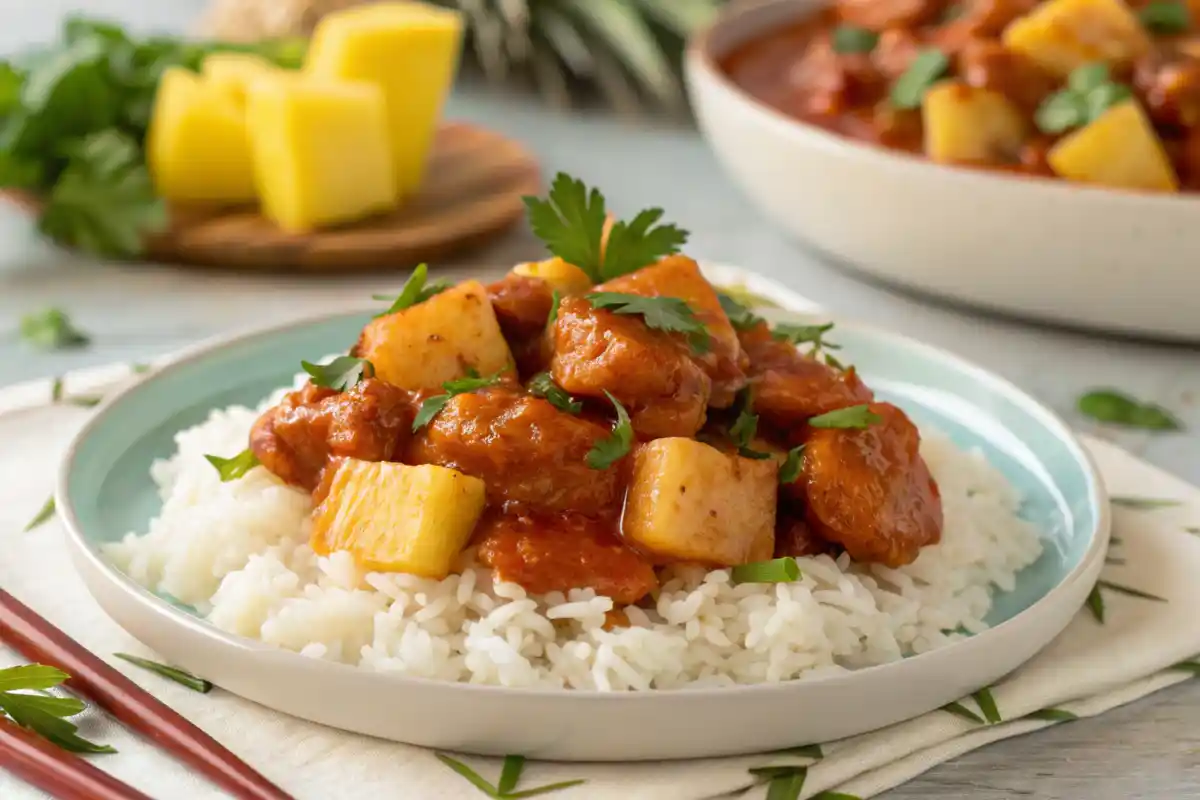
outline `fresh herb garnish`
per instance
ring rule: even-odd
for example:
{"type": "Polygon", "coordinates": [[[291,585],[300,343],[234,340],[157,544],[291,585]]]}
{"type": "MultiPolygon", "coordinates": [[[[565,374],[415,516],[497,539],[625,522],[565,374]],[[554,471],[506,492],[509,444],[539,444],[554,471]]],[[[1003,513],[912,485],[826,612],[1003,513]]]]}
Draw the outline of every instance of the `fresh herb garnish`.
{"type": "Polygon", "coordinates": [[[51,403],[58,403],[62,401],[65,387],[63,378],[57,376],[53,378],[51,389],[51,403]]]}
{"type": "Polygon", "coordinates": [[[752,769],[748,771],[757,777],[769,777],[770,779],[766,800],[799,800],[802,791],[807,777],[807,767],[786,767],[774,768],[768,767],[752,769]]]}
{"type": "Polygon", "coordinates": [[[607,211],[604,196],[596,189],[589,189],[582,181],[560,172],[555,179],[547,199],[524,197],[533,233],[545,243],[550,252],[582,270],[596,283],[629,273],[655,262],[658,258],[676,253],[687,240],[687,232],[672,225],[656,225],[664,213],[658,208],[643,210],[629,223],[618,221],[613,224],[603,245],[607,211]]]}
{"type": "Polygon", "coordinates": [[[313,384],[341,392],[352,388],[360,381],[374,376],[374,366],[369,360],[349,356],[338,356],[326,364],[315,364],[305,361],[300,362],[303,370],[311,376],[313,384]]]}
{"type": "Polygon", "coordinates": [[[809,800],[863,800],[861,797],[842,792],[830,791],[824,791],[812,796],[809,800]]]}
{"type": "Polygon", "coordinates": [[[373,299],[381,301],[391,301],[390,308],[376,316],[379,317],[393,314],[425,301],[449,288],[450,284],[443,281],[436,281],[426,286],[428,271],[427,264],[423,263],[415,268],[412,274],[403,286],[399,295],[394,298],[387,295],[373,295],[373,299]]]}
{"type": "Polygon", "coordinates": [[[585,780],[581,779],[559,782],[524,790],[516,790],[524,767],[525,757],[511,755],[505,757],[498,783],[493,785],[465,763],[441,753],[434,753],[438,759],[457,774],[465,779],[486,796],[498,800],[519,800],[541,796],[583,784],[585,780]]]}
{"type": "Polygon", "coordinates": [[[221,482],[228,482],[242,478],[252,469],[260,465],[260,461],[249,448],[230,458],[225,458],[213,455],[204,455],[205,459],[217,470],[221,482]]]}
{"type": "Polygon", "coordinates": [[[817,744],[811,744],[785,748],[776,751],[772,751],[771,755],[789,755],[817,759],[822,759],[824,756],[821,746],[817,744]]]}
{"type": "Polygon", "coordinates": [[[764,322],[763,318],[754,313],[747,307],[729,295],[722,292],[717,294],[721,307],[732,325],[736,330],[743,331],[749,330],[764,322]]]}
{"type": "Polygon", "coordinates": [[[41,526],[50,520],[56,514],[56,502],[54,496],[50,496],[45,502],[43,506],[24,528],[22,532],[29,532],[41,526]]]}
{"type": "Polygon", "coordinates": [[[1138,10],[1137,15],[1143,26],[1151,32],[1162,34],[1174,34],[1181,33],[1187,30],[1191,22],[1188,6],[1184,3],[1177,0],[1154,0],[1138,10]]]}
{"type": "Polygon", "coordinates": [[[414,418],[412,429],[414,433],[429,423],[447,404],[454,396],[469,393],[493,386],[500,382],[504,369],[489,376],[479,376],[473,369],[466,377],[451,380],[443,383],[442,387],[445,393],[427,398],[423,402],[414,418]]]}
{"type": "Polygon", "coordinates": [[[670,332],[684,334],[693,350],[698,353],[707,353],[711,347],[711,337],[706,327],[684,300],[672,297],[647,297],[639,295],[613,292],[596,292],[585,296],[594,308],[607,310],[613,313],[624,315],[640,315],[648,328],[670,332]]]}
{"type": "Polygon", "coordinates": [[[1137,510],[1154,510],[1173,507],[1181,505],[1180,501],[1170,499],[1129,496],[1111,496],[1110,501],[1111,505],[1137,510]]]}
{"type": "Polygon", "coordinates": [[[561,303],[561,296],[559,290],[555,289],[552,292],[552,300],[550,309],[547,320],[547,328],[552,327],[556,321],[561,303]]]}
{"type": "Polygon", "coordinates": [[[802,470],[804,445],[799,445],[789,450],[784,461],[779,470],[779,481],[783,484],[788,484],[793,483],[800,477],[802,470]]]}
{"type": "Polygon", "coordinates": [[[116,657],[178,683],[200,693],[208,693],[213,687],[212,683],[180,669],[135,656],[123,653],[113,653],[116,657]]]}
{"type": "Polygon", "coordinates": [[[532,377],[528,384],[529,391],[534,395],[545,399],[558,409],[571,414],[578,415],[582,409],[582,403],[574,400],[570,394],[556,384],[549,373],[543,372],[532,377]]]}
{"type": "Polygon", "coordinates": [[[986,724],[983,718],[960,703],[958,702],[951,702],[940,708],[942,710],[970,721],[980,724],[986,724]]]}
{"type": "Polygon", "coordinates": [[[1003,721],[997,706],[989,688],[985,687],[977,691],[972,696],[989,724],[997,724],[1003,721]]]}
{"type": "Polygon", "coordinates": [[[90,342],[90,338],[76,327],[65,312],[58,308],[48,308],[41,311],[23,316],[20,322],[20,337],[34,347],[45,350],[53,350],[84,346],[90,342]]]}
{"type": "Polygon", "coordinates": [[[812,348],[810,352],[814,357],[823,350],[833,350],[840,349],[839,345],[826,341],[823,336],[834,328],[834,323],[827,323],[816,325],[799,325],[780,323],[773,328],[772,334],[775,339],[788,342],[794,345],[811,344],[812,348]]]}
{"type": "Polygon", "coordinates": [[[1079,716],[1071,712],[1063,709],[1051,708],[1046,708],[1028,714],[1025,718],[1054,722],[1065,722],[1077,720],[1079,716]]]}
{"type": "Polygon", "coordinates": [[[1111,81],[1108,66],[1101,62],[1081,65],[1069,75],[1066,87],[1046,98],[1035,112],[1034,122],[1041,131],[1048,134],[1059,134],[1071,129],[1087,125],[1113,106],[1131,97],[1132,93],[1126,85],[1111,81]]]}
{"type": "Polygon", "coordinates": [[[875,47],[879,38],[879,34],[865,28],[847,24],[843,24],[836,27],[832,33],[832,45],[835,52],[841,54],[863,54],[870,53],[875,47]]]}
{"type": "Polygon", "coordinates": [[[1193,660],[1189,660],[1174,664],[1169,668],[1173,670],[1187,672],[1196,675],[1200,675],[1200,662],[1193,660]]]}
{"type": "Polygon", "coordinates": [[[779,303],[766,296],[752,291],[743,284],[713,284],[718,289],[720,294],[724,294],[746,308],[782,308],[779,303]]]}
{"type": "Polygon", "coordinates": [[[845,371],[845,365],[839,360],[831,354],[825,353],[823,356],[826,365],[839,371],[845,371]]]}
{"type": "Polygon", "coordinates": [[[1113,583],[1102,579],[1097,581],[1097,586],[1101,588],[1116,592],[1127,596],[1164,603],[1168,601],[1165,598],[1136,589],[1129,587],[1113,583]]]}
{"type": "Polygon", "coordinates": [[[783,583],[796,581],[800,578],[801,572],[798,564],[793,557],[783,557],[769,560],[734,566],[731,571],[731,576],[734,583],[783,583]]]}
{"type": "Polygon", "coordinates": [[[53,667],[36,663],[0,669],[0,710],[18,725],[42,737],[69,752],[84,753],[111,753],[116,752],[111,746],[94,743],[77,735],[77,726],[65,718],[84,712],[86,705],[75,697],[61,697],[45,694],[46,690],[59,686],[71,676],[53,667]]]}
{"type": "Polygon", "coordinates": [[[865,429],[871,425],[882,422],[883,417],[871,411],[869,405],[862,404],[833,411],[813,417],[808,420],[808,425],[813,428],[838,429],[865,429]]]}
{"type": "Polygon", "coordinates": [[[1094,585],[1085,602],[1088,608],[1099,623],[1103,624],[1105,620],[1106,611],[1101,589],[1099,585],[1094,585]]]}
{"type": "Polygon", "coordinates": [[[734,406],[739,410],[737,416],[729,429],[729,434],[732,441],[737,447],[739,455],[756,460],[766,460],[771,454],[753,450],[750,446],[757,433],[759,417],[753,411],[753,395],[751,387],[748,386],[738,391],[734,406]]]}
{"type": "Polygon", "coordinates": [[[924,94],[949,68],[949,58],[938,49],[926,48],[919,53],[892,86],[890,93],[891,104],[898,109],[915,109],[920,107],[924,94]]]}
{"type": "Polygon", "coordinates": [[[1151,430],[1180,430],[1182,426],[1178,419],[1165,409],[1155,404],[1142,402],[1119,391],[1110,389],[1100,389],[1087,392],[1078,399],[1077,404],[1078,410],[1084,415],[1101,422],[1151,430]]]}
{"type": "Polygon", "coordinates": [[[614,407],[617,415],[617,420],[609,436],[596,442],[586,456],[585,461],[590,468],[598,470],[606,469],[628,454],[633,445],[634,433],[629,415],[624,407],[612,394],[605,390],[605,394],[614,407]]]}

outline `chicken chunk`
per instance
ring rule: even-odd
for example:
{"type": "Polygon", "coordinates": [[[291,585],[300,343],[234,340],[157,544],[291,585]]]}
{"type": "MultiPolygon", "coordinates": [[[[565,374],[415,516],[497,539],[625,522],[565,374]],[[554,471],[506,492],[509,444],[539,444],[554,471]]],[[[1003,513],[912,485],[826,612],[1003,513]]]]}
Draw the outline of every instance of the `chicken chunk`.
{"type": "Polygon", "coordinates": [[[416,432],[406,460],[415,464],[438,464],[481,479],[486,483],[489,503],[498,506],[595,514],[611,508],[618,498],[618,467],[601,470],[590,469],[584,460],[596,441],[610,435],[609,427],[559,410],[548,402],[511,387],[495,387],[483,391],[454,396],[429,424],[416,432]]]}
{"type": "Polygon", "coordinates": [[[958,55],[958,68],[964,82],[972,87],[989,90],[1010,99],[1023,111],[1032,113],[1058,85],[1059,80],[1026,56],[1010,49],[997,41],[989,39],[970,39],[958,55]]]}
{"type": "Polygon", "coordinates": [[[830,33],[817,34],[807,46],[801,59],[790,69],[787,78],[789,93],[787,105],[802,115],[830,115],[844,113],[856,107],[868,106],[882,98],[887,90],[885,76],[876,65],[871,55],[864,53],[840,53],[835,50],[830,33]]]}
{"type": "Polygon", "coordinates": [[[854,560],[898,567],[913,562],[922,547],[940,542],[943,523],[943,511],[938,487],[919,453],[919,432],[901,409],[886,403],[872,403],[870,409],[883,420],[864,429],[813,429],[806,436],[801,483],[805,499],[807,524],[820,538],[842,545],[854,560]]]}
{"type": "Polygon", "coordinates": [[[1133,85],[1149,116],[1158,125],[1176,126],[1191,128],[1200,123],[1200,57],[1184,53],[1174,54],[1161,50],[1157,50],[1138,60],[1134,68],[1133,85]]]}
{"type": "Polygon", "coordinates": [[[774,553],[774,557],[805,557],[835,552],[836,546],[817,536],[803,518],[802,514],[798,515],[780,509],[776,522],[774,553]]]}
{"type": "Polygon", "coordinates": [[[250,437],[250,449],[267,469],[286,482],[311,490],[319,485],[322,473],[331,460],[346,457],[367,461],[389,461],[398,459],[408,441],[414,413],[410,393],[377,379],[366,379],[344,393],[309,385],[286,396],[281,403],[266,411],[253,426],[250,437]]]}
{"type": "Polygon", "coordinates": [[[488,286],[488,295],[504,338],[508,343],[521,376],[526,378],[543,369],[549,356],[546,334],[548,318],[553,306],[553,289],[547,282],[539,278],[510,273],[502,279],[488,286]]]}

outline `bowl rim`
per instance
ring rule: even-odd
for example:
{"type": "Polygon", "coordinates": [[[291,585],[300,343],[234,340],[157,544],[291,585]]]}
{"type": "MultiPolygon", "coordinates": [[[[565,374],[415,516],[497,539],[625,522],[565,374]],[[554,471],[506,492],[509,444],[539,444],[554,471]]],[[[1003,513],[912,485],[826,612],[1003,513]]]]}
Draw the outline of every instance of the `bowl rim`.
{"type": "MultiPolygon", "coordinates": [[[[983,654],[996,633],[1031,624],[1039,612],[1052,607],[1078,583],[1107,548],[1111,530],[1111,512],[1106,488],[1095,460],[1067,424],[1055,412],[1005,378],[943,348],[863,322],[823,312],[807,312],[785,308],[765,310],[767,314],[805,319],[835,319],[839,326],[890,340],[929,358],[938,359],[969,376],[993,393],[1003,395],[1060,438],[1086,479],[1089,504],[1095,516],[1088,545],[1072,569],[1027,608],[983,632],[941,647],[895,661],[828,675],[770,683],[621,692],[541,687],[512,687],[440,680],[364,669],[356,665],[307,658],[298,653],[221,630],[203,617],[184,611],[139,584],[104,557],[92,540],[85,536],[70,495],[81,450],[95,430],[105,425],[112,411],[130,397],[171,376],[176,371],[204,361],[209,356],[235,346],[283,335],[300,328],[376,313],[378,306],[349,306],[284,322],[262,325],[206,340],[181,350],[141,379],[111,392],[72,439],[59,467],[55,491],[56,505],[77,559],[73,560],[77,572],[82,572],[81,558],[95,575],[100,575],[165,623],[184,627],[216,647],[235,649],[269,659],[286,659],[290,667],[303,670],[333,671],[340,676],[360,680],[439,689],[451,688],[487,696],[502,695],[529,698],[570,698],[583,702],[671,702],[671,698],[714,696],[731,699],[785,693],[800,687],[830,686],[869,679],[897,667],[935,670],[938,661],[983,654]]],[[[754,272],[741,271],[742,281],[761,280],[754,272]]]]}
{"type": "MultiPolygon", "coordinates": [[[[803,120],[787,115],[755,97],[732,80],[720,66],[713,40],[731,28],[735,28],[760,15],[767,16],[784,7],[795,7],[795,14],[785,19],[794,22],[815,14],[832,4],[832,0],[758,0],[758,2],[734,3],[724,6],[714,18],[689,37],[684,54],[685,78],[690,87],[704,80],[749,111],[756,119],[797,143],[863,159],[882,169],[907,170],[914,172],[932,172],[943,180],[969,184],[979,182],[996,187],[1026,187],[1062,198],[1074,198],[1078,201],[1144,206],[1178,208],[1181,203],[1194,203],[1200,199],[1200,191],[1168,193],[1134,189],[1122,189],[1068,181],[1043,175],[1025,175],[932,162],[921,156],[874,145],[836,134],[803,120]]],[[[784,24],[776,23],[734,35],[736,45],[741,45],[784,24]]],[[[1011,188],[1007,191],[1024,191],[1020,188],[1011,188]]]]}

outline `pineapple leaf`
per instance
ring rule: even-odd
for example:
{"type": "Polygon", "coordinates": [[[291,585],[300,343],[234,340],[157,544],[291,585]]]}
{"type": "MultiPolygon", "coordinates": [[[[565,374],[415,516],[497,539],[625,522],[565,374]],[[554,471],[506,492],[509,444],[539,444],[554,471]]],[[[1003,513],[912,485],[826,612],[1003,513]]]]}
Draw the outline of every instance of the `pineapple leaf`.
{"type": "Polygon", "coordinates": [[[646,14],[684,40],[695,30],[711,21],[722,5],[722,0],[637,0],[637,6],[645,10],[646,14]]]}

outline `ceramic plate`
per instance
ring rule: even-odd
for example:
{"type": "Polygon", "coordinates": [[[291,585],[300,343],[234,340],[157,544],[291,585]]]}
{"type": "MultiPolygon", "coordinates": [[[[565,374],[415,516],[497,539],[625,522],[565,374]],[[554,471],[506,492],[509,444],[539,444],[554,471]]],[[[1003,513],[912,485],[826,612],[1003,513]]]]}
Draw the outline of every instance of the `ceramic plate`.
{"type": "MultiPolygon", "coordinates": [[[[927,712],[989,684],[1019,666],[1057,635],[1081,606],[1102,567],[1108,536],[1107,504],[1102,486],[1085,452],[1058,418],[1013,386],[943,351],[866,326],[838,321],[839,343],[879,394],[907,409],[919,422],[945,430],[960,446],[980,448],[1025,495],[1024,516],[1036,524],[1046,545],[1042,558],[1019,574],[1015,590],[997,596],[987,632],[925,654],[847,674],[772,685],[634,693],[515,689],[437,682],[378,673],[312,659],[221,632],[196,615],[141,588],[105,560],[100,547],[132,531],[144,531],[161,504],[148,472],[152,460],[171,454],[175,431],[197,424],[215,407],[257,403],[277,386],[289,384],[301,358],[336,350],[357,335],[369,313],[327,317],[242,335],[189,352],[144,381],[109,399],[74,442],[63,467],[57,496],[80,574],[107,614],[165,659],[206,677],[227,690],[284,712],[343,729],[426,746],[485,754],[521,753],[530,757],[567,760],[633,760],[701,757],[763,751],[855,735],[927,712]]],[[[713,278],[738,280],[776,301],[798,305],[804,301],[761,279],[722,269],[713,278]]]]}

